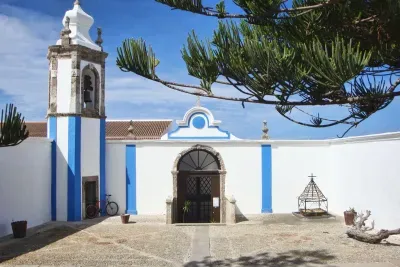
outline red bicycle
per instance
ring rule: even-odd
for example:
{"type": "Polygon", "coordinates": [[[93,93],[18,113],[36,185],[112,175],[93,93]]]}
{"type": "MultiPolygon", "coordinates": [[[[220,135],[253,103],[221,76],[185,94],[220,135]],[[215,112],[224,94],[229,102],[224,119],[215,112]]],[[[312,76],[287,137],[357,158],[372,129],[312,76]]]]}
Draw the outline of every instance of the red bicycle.
{"type": "MultiPolygon", "coordinates": [[[[109,197],[112,195],[106,195],[106,200],[104,201],[98,201],[94,204],[88,205],[86,208],[86,217],[90,219],[92,219],[96,217],[104,211],[98,206],[100,206],[100,202],[104,202],[102,203],[105,204],[105,212],[106,210],[107,215],[111,216],[115,216],[118,212],[119,208],[117,203],[112,201],[109,201],[109,197]]],[[[104,205],[102,205],[103,206],[104,208],[104,205]]]]}

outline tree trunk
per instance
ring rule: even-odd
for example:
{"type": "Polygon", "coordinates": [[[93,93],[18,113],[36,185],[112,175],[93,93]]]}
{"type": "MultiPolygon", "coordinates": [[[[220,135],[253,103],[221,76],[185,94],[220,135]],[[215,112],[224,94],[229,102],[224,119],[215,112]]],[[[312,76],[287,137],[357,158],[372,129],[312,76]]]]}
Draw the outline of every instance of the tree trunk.
{"type": "Polygon", "coordinates": [[[373,244],[377,244],[381,242],[382,240],[386,239],[391,235],[395,235],[400,234],[400,228],[393,230],[390,231],[386,230],[382,230],[375,234],[371,234],[364,232],[361,230],[353,228],[352,228],[347,231],[347,235],[351,238],[353,238],[359,241],[360,241],[373,244]]]}
{"type": "Polygon", "coordinates": [[[400,228],[393,230],[380,230],[378,233],[374,234],[370,234],[366,232],[374,229],[374,221],[372,221],[371,226],[372,227],[367,227],[366,228],[365,223],[368,219],[372,213],[368,210],[367,209],[365,216],[361,211],[360,215],[357,215],[357,218],[353,227],[347,230],[346,234],[351,238],[364,242],[373,244],[377,244],[381,242],[382,240],[386,239],[391,235],[399,235],[400,233],[400,228]]]}

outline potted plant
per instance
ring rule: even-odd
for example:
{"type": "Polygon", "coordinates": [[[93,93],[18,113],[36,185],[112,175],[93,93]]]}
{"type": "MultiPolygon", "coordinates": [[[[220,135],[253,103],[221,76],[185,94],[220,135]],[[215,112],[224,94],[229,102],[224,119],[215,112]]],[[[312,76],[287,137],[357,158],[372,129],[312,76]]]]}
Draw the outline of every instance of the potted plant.
{"type": "Polygon", "coordinates": [[[185,223],[185,214],[189,212],[190,210],[190,208],[191,202],[188,200],[184,202],[184,205],[182,211],[183,209],[183,223],[185,223]]]}
{"type": "Polygon", "coordinates": [[[121,220],[123,224],[127,224],[129,222],[130,214],[123,214],[119,217],[121,217],[121,220]]]}
{"type": "Polygon", "coordinates": [[[349,208],[348,210],[344,211],[344,217],[346,226],[347,225],[354,225],[354,223],[357,213],[354,208],[349,208]]]}
{"type": "Polygon", "coordinates": [[[13,233],[14,238],[23,238],[26,236],[27,228],[27,221],[25,220],[23,221],[12,221],[11,225],[13,233]]]}

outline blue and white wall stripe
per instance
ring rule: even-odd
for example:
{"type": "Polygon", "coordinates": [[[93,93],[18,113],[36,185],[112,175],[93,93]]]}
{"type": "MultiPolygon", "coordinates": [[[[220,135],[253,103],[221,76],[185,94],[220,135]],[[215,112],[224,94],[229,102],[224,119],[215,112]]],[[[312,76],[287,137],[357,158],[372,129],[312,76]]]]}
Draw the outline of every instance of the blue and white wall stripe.
{"type": "Polygon", "coordinates": [[[137,213],[136,198],[136,145],[126,145],[126,213],[129,214],[136,215],[137,213]]]}
{"type": "Polygon", "coordinates": [[[68,194],[67,201],[67,217],[68,221],[81,221],[81,155],[81,117],[78,116],[68,117],[68,177],[67,190],[68,194]]]}
{"type": "Polygon", "coordinates": [[[49,117],[48,120],[48,138],[53,139],[51,149],[51,217],[52,221],[56,221],[57,217],[57,117],[49,117]]]}
{"type": "Polygon", "coordinates": [[[101,207],[103,211],[103,215],[105,215],[105,208],[104,204],[106,199],[106,192],[107,194],[106,187],[106,172],[105,168],[106,162],[106,121],[103,117],[100,121],[100,161],[99,159],[100,165],[100,178],[99,176],[100,182],[100,198],[102,205],[101,207]]]}
{"type": "Polygon", "coordinates": [[[261,162],[262,170],[262,208],[261,212],[264,213],[272,213],[272,160],[271,145],[268,145],[264,144],[262,145],[261,146],[261,152],[262,164],[261,162]]]}

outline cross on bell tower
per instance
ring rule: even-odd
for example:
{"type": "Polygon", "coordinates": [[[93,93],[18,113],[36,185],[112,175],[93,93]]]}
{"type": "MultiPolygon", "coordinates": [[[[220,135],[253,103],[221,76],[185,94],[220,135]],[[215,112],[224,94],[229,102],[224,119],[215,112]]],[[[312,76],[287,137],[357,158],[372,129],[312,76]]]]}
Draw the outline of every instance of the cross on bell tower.
{"type": "Polygon", "coordinates": [[[48,137],[52,139],[59,152],[55,153],[55,165],[56,173],[52,182],[55,186],[52,190],[52,219],[64,221],[78,221],[84,218],[85,202],[85,182],[89,177],[97,182],[98,187],[96,194],[100,200],[105,199],[105,93],[105,61],[108,55],[101,47],[103,41],[101,37],[102,30],[98,31],[97,42],[93,42],[89,32],[95,20],[83,10],[79,0],[75,0],[72,9],[66,12],[62,21],[63,27],[60,34],[60,38],[55,45],[49,46],[48,52],[49,68],[49,99],[47,116],[48,120],[48,137]],[[94,142],[99,144],[90,145],[94,142]]]}

